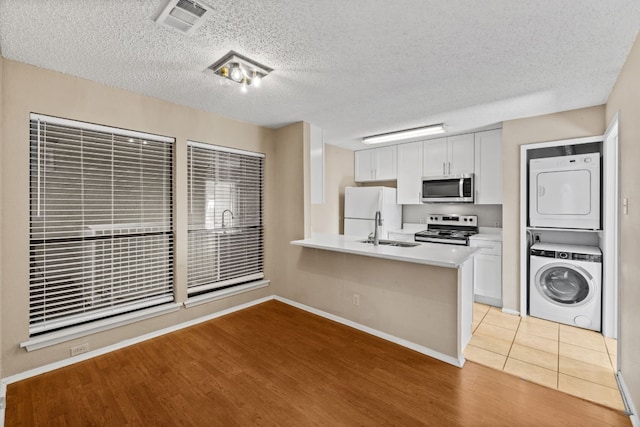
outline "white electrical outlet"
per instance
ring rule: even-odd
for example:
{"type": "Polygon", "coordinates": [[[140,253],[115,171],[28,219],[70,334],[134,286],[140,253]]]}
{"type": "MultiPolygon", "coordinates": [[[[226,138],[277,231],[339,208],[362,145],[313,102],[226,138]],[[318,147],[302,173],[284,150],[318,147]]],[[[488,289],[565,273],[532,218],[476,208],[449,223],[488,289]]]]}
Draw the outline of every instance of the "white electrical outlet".
{"type": "Polygon", "coordinates": [[[358,294],[354,294],[353,297],[353,305],[355,306],[359,306],[360,304],[360,295],[358,294]]]}
{"type": "Polygon", "coordinates": [[[70,356],[72,357],[89,351],[89,344],[87,343],[83,343],[83,344],[73,347],[70,348],[70,356]]]}

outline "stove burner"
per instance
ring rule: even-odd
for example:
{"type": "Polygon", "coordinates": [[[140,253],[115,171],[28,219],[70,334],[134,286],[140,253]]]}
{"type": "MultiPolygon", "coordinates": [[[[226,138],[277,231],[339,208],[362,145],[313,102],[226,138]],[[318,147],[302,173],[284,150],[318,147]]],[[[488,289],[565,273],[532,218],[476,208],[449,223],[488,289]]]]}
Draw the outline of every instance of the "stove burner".
{"type": "Polygon", "coordinates": [[[461,245],[468,245],[468,237],[478,233],[477,220],[477,216],[436,215],[432,215],[428,218],[432,221],[428,225],[427,230],[416,233],[414,237],[415,241],[423,242],[442,243],[461,245]]]}

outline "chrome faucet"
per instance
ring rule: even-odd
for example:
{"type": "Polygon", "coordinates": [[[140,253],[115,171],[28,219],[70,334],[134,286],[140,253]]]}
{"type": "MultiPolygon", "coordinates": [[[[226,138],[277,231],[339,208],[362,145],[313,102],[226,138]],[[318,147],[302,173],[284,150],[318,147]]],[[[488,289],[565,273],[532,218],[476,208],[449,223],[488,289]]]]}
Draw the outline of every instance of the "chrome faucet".
{"type": "Polygon", "coordinates": [[[222,226],[223,228],[226,227],[225,220],[225,213],[228,212],[230,213],[232,221],[234,218],[233,212],[229,209],[225,209],[222,213],[222,226]]]}
{"type": "Polygon", "coordinates": [[[379,226],[382,226],[382,222],[381,213],[380,211],[376,211],[375,216],[375,220],[373,241],[373,245],[375,246],[379,246],[379,226]]]}

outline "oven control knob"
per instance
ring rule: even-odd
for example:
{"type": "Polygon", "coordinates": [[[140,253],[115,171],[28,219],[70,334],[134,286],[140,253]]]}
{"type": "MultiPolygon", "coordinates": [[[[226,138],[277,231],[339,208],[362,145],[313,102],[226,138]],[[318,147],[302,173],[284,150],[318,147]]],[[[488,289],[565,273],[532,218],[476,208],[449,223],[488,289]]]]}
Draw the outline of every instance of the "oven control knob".
{"type": "Polygon", "coordinates": [[[559,258],[564,259],[568,259],[568,253],[564,252],[559,252],[558,255],[559,258]]]}
{"type": "Polygon", "coordinates": [[[585,163],[589,163],[593,160],[589,157],[586,157],[584,160],[585,163]]]}
{"type": "Polygon", "coordinates": [[[467,220],[468,222],[468,218],[464,218],[465,223],[467,220]]]}

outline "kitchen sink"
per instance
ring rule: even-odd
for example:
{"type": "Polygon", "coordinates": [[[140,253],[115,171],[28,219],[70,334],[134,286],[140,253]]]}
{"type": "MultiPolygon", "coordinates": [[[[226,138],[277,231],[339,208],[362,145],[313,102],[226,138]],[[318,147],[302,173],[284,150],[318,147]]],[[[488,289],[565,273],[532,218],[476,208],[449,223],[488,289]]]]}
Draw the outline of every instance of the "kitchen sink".
{"type": "MultiPolygon", "coordinates": [[[[419,246],[420,244],[421,243],[417,243],[402,241],[397,241],[391,240],[379,239],[379,245],[387,246],[404,247],[406,248],[419,246]]],[[[366,239],[368,240],[358,241],[361,243],[372,244],[374,243],[373,239],[366,239]]]]}

